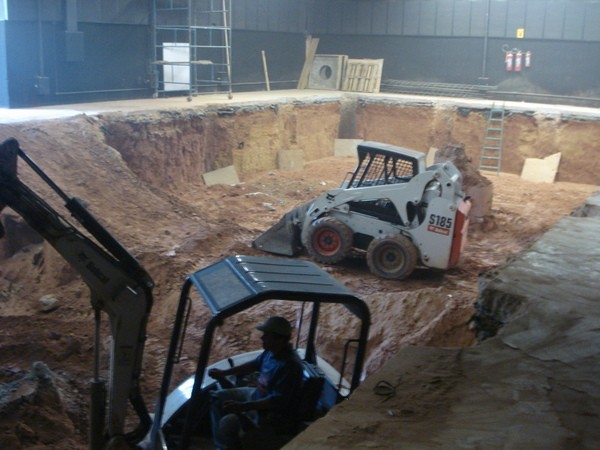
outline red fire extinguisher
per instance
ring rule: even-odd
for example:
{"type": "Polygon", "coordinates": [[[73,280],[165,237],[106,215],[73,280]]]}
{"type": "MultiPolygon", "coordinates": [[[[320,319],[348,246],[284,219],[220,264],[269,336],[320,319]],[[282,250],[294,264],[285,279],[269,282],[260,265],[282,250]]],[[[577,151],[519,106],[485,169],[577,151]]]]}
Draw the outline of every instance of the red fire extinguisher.
{"type": "Polygon", "coordinates": [[[505,54],[505,67],[506,71],[512,71],[513,69],[513,55],[512,51],[506,51],[505,54]]]}
{"type": "Polygon", "coordinates": [[[521,51],[519,50],[518,49],[515,55],[515,66],[514,68],[515,72],[520,72],[522,68],[522,57],[523,55],[521,51]]]}
{"type": "Polygon", "coordinates": [[[525,54],[525,68],[530,68],[531,66],[531,51],[527,51],[525,54]]]}

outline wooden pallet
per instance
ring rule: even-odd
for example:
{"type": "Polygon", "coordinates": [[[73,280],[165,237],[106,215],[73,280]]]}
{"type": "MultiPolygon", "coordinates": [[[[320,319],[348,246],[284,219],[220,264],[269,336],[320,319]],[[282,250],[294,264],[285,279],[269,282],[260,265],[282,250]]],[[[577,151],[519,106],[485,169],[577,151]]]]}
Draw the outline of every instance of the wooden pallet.
{"type": "Polygon", "coordinates": [[[348,59],[346,67],[345,76],[342,85],[342,91],[373,93],[378,93],[380,89],[381,79],[382,73],[383,59],[348,59]]]}

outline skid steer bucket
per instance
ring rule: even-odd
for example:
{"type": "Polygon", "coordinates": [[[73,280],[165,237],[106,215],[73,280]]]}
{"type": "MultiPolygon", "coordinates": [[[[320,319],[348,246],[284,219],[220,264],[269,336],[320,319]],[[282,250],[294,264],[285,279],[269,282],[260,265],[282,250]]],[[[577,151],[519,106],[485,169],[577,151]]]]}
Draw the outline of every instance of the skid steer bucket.
{"type": "Polygon", "coordinates": [[[274,225],[258,237],[253,242],[253,247],[260,250],[278,255],[293,256],[300,252],[304,248],[301,239],[302,226],[307,212],[313,201],[311,201],[296,208],[287,213],[274,225]]]}

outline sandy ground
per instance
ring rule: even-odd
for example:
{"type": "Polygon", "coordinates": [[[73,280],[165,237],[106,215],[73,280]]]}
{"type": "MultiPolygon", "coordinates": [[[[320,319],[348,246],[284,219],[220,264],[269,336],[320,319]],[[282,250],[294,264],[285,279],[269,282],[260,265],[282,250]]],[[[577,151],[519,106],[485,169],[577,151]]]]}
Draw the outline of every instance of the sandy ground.
{"type": "MultiPolygon", "coordinates": [[[[355,158],[327,158],[307,163],[303,171],[267,171],[244,177],[240,185],[207,187],[199,183],[177,191],[161,191],[136,179],[117,155],[102,152],[97,148],[80,149],[68,136],[62,154],[36,154],[36,159],[66,192],[86,199],[92,212],[136,256],[156,281],[155,302],[149,326],[142,384],[147,403],[152,406],[157,390],[169,337],[169,325],[184,277],[196,269],[232,254],[260,254],[251,247],[251,241],[293,207],[311,199],[323,191],[338,186],[347,171],[354,169],[355,158]],[[60,168],[67,163],[72,168],[63,175],[60,168]]],[[[87,289],[72,270],[48,244],[13,238],[0,244],[0,335],[0,382],[5,386],[23,377],[37,360],[43,362],[55,376],[53,388],[34,390],[21,383],[21,392],[0,392],[0,435],[0,448],[66,449],[86,448],[88,387],[93,361],[93,319],[87,289]]],[[[410,279],[401,282],[380,279],[370,274],[364,261],[351,261],[326,269],[369,303],[373,320],[366,366],[366,376],[375,373],[393,355],[404,346],[462,347],[477,343],[469,324],[478,290],[477,277],[521,251],[564,215],[577,208],[598,186],[571,183],[533,184],[510,174],[488,175],[494,187],[493,208],[484,224],[473,225],[459,268],[444,273],[418,269],[410,279]]],[[[251,333],[252,326],[263,317],[245,317],[227,329],[231,336],[216,344],[212,359],[217,360],[255,345],[257,336],[251,333]]],[[[345,324],[336,317],[329,318],[329,327],[334,334],[343,332],[345,324]]],[[[18,217],[7,209],[2,222],[14,221],[18,230],[18,217]]],[[[325,357],[335,361],[340,349],[332,345],[325,357]]],[[[12,236],[24,236],[22,231],[12,236]]]]}

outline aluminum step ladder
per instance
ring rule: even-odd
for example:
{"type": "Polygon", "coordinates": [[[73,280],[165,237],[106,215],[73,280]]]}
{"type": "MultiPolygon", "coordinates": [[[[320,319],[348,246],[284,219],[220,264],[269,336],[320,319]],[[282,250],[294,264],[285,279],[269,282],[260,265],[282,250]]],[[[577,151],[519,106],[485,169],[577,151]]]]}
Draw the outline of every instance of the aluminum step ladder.
{"type": "Polygon", "coordinates": [[[500,173],[503,144],[504,124],[504,119],[505,115],[504,104],[498,106],[494,103],[491,108],[488,116],[486,133],[484,139],[481,152],[479,170],[494,171],[498,174],[500,173]]]}

